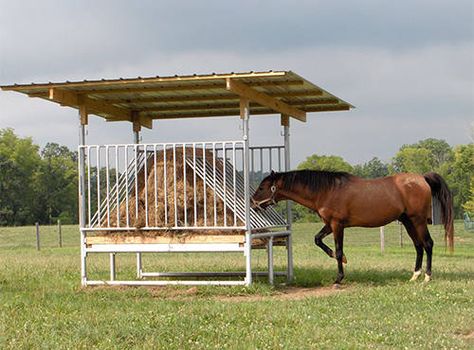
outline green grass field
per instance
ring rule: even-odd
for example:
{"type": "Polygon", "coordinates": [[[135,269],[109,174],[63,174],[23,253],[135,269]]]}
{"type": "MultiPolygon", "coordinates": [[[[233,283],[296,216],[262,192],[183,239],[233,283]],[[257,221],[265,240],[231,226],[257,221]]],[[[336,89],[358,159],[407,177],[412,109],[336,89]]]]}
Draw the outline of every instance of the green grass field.
{"type": "MultiPolygon", "coordinates": [[[[307,292],[309,288],[317,292],[293,298],[282,284],[271,288],[263,278],[251,287],[168,287],[146,288],[80,287],[78,231],[75,226],[63,227],[64,247],[58,248],[55,227],[42,227],[41,252],[35,250],[35,232],[33,227],[0,228],[0,349],[36,348],[135,348],[197,349],[201,348],[264,349],[286,348],[293,349],[315,348],[347,349],[362,348],[402,349],[474,348],[474,232],[465,232],[459,222],[456,226],[456,249],[453,255],[445,253],[440,226],[431,229],[435,244],[432,283],[410,282],[416,252],[405,233],[403,249],[399,245],[398,225],[392,224],[386,228],[386,249],[384,255],[379,250],[378,229],[352,229],[346,231],[345,250],[348,260],[343,290],[334,291],[330,288],[336,273],[336,263],[313,244],[313,236],[321,224],[296,224],[294,234],[295,286],[307,292]]],[[[244,262],[239,254],[214,254],[145,256],[144,267],[148,270],[162,271],[183,270],[243,270],[244,262]]],[[[131,278],[134,274],[134,255],[117,255],[118,278],[131,278]]],[[[108,256],[91,257],[90,271],[93,278],[107,278],[108,256]]],[[[276,248],[276,268],[284,269],[284,252],[276,248]]],[[[264,250],[255,253],[254,264],[264,268],[264,250]]]]}

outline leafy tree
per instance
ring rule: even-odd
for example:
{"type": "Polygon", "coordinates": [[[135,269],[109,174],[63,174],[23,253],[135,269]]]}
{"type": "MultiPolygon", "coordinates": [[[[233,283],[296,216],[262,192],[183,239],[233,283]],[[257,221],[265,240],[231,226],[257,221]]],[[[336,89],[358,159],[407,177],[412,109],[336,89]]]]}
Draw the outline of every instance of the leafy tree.
{"type": "Polygon", "coordinates": [[[340,156],[326,156],[324,155],[320,156],[315,154],[306,158],[306,160],[299,164],[297,168],[300,170],[304,169],[315,170],[340,171],[352,172],[353,167],[348,163],[340,156]]]}
{"type": "Polygon", "coordinates": [[[471,181],[474,176],[474,142],[466,145],[460,145],[456,147],[455,146],[453,160],[450,166],[450,172],[447,177],[448,183],[453,193],[454,209],[456,217],[462,217],[462,205],[469,201],[472,194],[471,190],[471,181]]]}
{"type": "Polygon", "coordinates": [[[412,147],[426,149],[430,151],[431,158],[432,164],[433,169],[437,169],[445,163],[450,161],[452,159],[453,153],[450,145],[444,140],[437,139],[433,138],[427,138],[429,139],[422,140],[412,146],[412,147]]]}
{"type": "Polygon", "coordinates": [[[464,203],[463,206],[464,210],[472,215],[474,215],[474,176],[471,176],[470,183],[470,193],[469,200],[464,203]]]}
{"type": "Polygon", "coordinates": [[[430,150],[423,148],[413,147],[409,147],[403,146],[392,160],[392,172],[409,172],[418,173],[422,174],[433,170],[433,163],[431,154],[430,150]]]}
{"type": "Polygon", "coordinates": [[[37,202],[35,206],[37,216],[39,221],[51,223],[53,218],[62,217],[63,222],[77,222],[77,195],[78,191],[77,184],[77,153],[71,151],[65,146],[61,146],[56,143],[48,143],[41,151],[42,162],[36,177],[36,184],[38,193],[37,202]]]}
{"type": "Polygon", "coordinates": [[[388,165],[384,163],[376,157],[373,157],[370,161],[360,165],[360,164],[354,166],[353,174],[358,176],[366,178],[375,178],[387,176],[389,174],[388,165]]]}
{"type": "Polygon", "coordinates": [[[1,202],[0,212],[2,212],[1,224],[20,225],[34,222],[35,218],[35,206],[36,191],[34,178],[41,162],[38,152],[38,146],[34,145],[31,138],[19,138],[11,128],[0,129],[0,161],[2,165],[1,172],[2,201],[1,202]]]}
{"type": "Polygon", "coordinates": [[[15,195],[17,193],[21,190],[22,183],[16,175],[19,171],[15,163],[0,153],[0,220],[0,225],[14,224],[16,215],[21,208],[21,198],[15,195]]]}

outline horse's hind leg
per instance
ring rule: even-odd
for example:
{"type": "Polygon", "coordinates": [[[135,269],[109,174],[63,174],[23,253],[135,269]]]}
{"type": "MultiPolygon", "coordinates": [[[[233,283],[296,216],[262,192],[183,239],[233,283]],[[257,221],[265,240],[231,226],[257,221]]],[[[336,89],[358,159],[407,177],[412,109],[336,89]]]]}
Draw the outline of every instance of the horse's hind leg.
{"type": "Polygon", "coordinates": [[[334,237],[336,250],[335,255],[337,261],[338,269],[338,274],[336,279],[334,283],[336,287],[337,286],[338,286],[344,277],[343,260],[344,255],[343,252],[344,227],[342,225],[336,224],[333,228],[334,237]]]}
{"type": "Polygon", "coordinates": [[[413,223],[409,217],[404,213],[400,218],[400,220],[404,226],[408,234],[412,240],[416,250],[416,256],[415,267],[413,275],[409,281],[415,281],[421,274],[421,270],[423,258],[423,245],[418,236],[417,231],[413,223]]]}
{"type": "Polygon", "coordinates": [[[426,262],[426,270],[424,282],[428,282],[431,280],[432,270],[431,272],[432,260],[432,255],[433,247],[434,243],[430,235],[429,231],[427,227],[425,227],[425,234],[423,240],[423,246],[426,252],[427,257],[426,262]]]}
{"type": "MultiPolygon", "coordinates": [[[[332,232],[331,226],[327,224],[315,235],[314,240],[315,244],[323,250],[329,257],[336,258],[335,254],[332,249],[323,242],[323,239],[332,232]]],[[[345,256],[343,256],[343,263],[347,263],[347,260],[345,256]]]]}

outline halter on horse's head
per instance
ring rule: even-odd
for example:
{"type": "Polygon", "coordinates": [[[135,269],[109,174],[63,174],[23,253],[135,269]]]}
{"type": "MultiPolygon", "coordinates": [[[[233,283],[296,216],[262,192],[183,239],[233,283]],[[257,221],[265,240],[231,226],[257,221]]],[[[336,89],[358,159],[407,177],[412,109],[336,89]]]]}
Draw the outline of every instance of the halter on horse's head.
{"type": "Polygon", "coordinates": [[[251,199],[251,208],[254,209],[263,210],[270,205],[276,204],[275,196],[278,189],[276,183],[277,178],[276,173],[272,170],[269,176],[268,176],[262,181],[257,189],[251,199]]]}

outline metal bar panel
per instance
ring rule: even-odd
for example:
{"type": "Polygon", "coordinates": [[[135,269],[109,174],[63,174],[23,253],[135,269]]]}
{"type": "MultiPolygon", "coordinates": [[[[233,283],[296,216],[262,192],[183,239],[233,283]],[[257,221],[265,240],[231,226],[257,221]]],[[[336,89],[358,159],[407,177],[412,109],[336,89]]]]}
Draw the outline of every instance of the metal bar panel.
{"type": "Polygon", "coordinates": [[[165,143],[163,150],[164,163],[163,172],[164,192],[164,205],[165,221],[165,225],[168,225],[168,203],[167,196],[168,198],[167,191],[167,158],[166,154],[167,150],[167,146],[165,143]]]}
{"type": "MultiPolygon", "coordinates": [[[[220,272],[142,272],[142,277],[244,277],[247,273],[244,271],[224,271],[220,272]]],[[[259,276],[268,276],[268,272],[256,271],[257,272],[252,272],[252,276],[256,277],[259,276]]],[[[286,271],[274,271],[274,276],[286,276],[286,271]]]]}
{"type": "Polygon", "coordinates": [[[209,243],[171,244],[157,244],[152,243],[148,244],[93,244],[89,247],[86,248],[86,252],[91,253],[110,253],[112,252],[119,253],[158,252],[241,252],[245,249],[238,243],[209,243]]]}
{"type": "Polygon", "coordinates": [[[101,203],[100,198],[101,198],[100,191],[100,147],[99,145],[96,149],[96,155],[97,159],[96,160],[97,164],[96,171],[97,191],[97,203],[98,223],[98,227],[102,227],[101,207],[101,203]]]}
{"type": "Polygon", "coordinates": [[[194,226],[197,226],[197,198],[196,171],[196,144],[194,144],[192,145],[193,149],[193,193],[194,199],[193,197],[194,208],[193,206],[194,214],[194,226]]]}
{"type": "Polygon", "coordinates": [[[120,185],[119,168],[119,151],[118,146],[115,146],[115,171],[116,183],[115,185],[116,189],[115,193],[116,197],[116,202],[115,206],[116,210],[117,222],[116,226],[119,227],[120,225],[120,208],[119,189],[120,185]]]}
{"type": "Polygon", "coordinates": [[[158,190],[157,171],[157,144],[153,145],[153,152],[154,172],[154,199],[155,219],[155,226],[158,226],[157,222],[158,212],[158,190]]]}
{"type": "Polygon", "coordinates": [[[233,142],[232,147],[232,161],[233,181],[233,203],[234,225],[235,226],[237,225],[237,221],[236,194],[236,148],[236,144],[237,143],[233,142]]]}
{"type": "Polygon", "coordinates": [[[148,160],[147,149],[147,145],[144,145],[144,181],[145,191],[144,195],[145,199],[145,227],[149,227],[149,213],[148,208],[149,210],[148,199],[148,160]]]}
{"type": "Polygon", "coordinates": [[[125,146],[125,161],[126,167],[125,165],[126,173],[126,178],[125,182],[126,186],[126,192],[125,196],[126,200],[126,226],[128,227],[130,226],[130,222],[129,203],[129,192],[130,194],[129,187],[129,168],[128,163],[129,165],[128,158],[128,146],[125,146]]]}
{"type": "Polygon", "coordinates": [[[186,144],[183,144],[183,157],[182,161],[183,167],[183,193],[184,201],[183,205],[184,209],[184,226],[186,227],[188,226],[187,213],[187,194],[186,189],[187,191],[186,185],[187,187],[186,167],[186,144]]]}
{"type": "MultiPolygon", "coordinates": [[[[91,156],[90,154],[91,148],[87,146],[87,189],[88,195],[87,193],[88,209],[88,227],[91,227],[91,164],[90,160],[91,156]]],[[[81,151],[84,152],[84,151],[85,150],[81,151]]]]}
{"type": "Polygon", "coordinates": [[[269,156],[269,171],[271,172],[273,170],[272,165],[272,147],[270,147],[268,148],[269,156]]]}
{"type": "Polygon", "coordinates": [[[216,189],[215,191],[216,185],[216,152],[215,143],[212,143],[212,165],[213,183],[214,187],[213,196],[213,210],[214,226],[217,226],[217,208],[216,189]]]}
{"type": "Polygon", "coordinates": [[[173,185],[174,205],[174,220],[175,226],[178,226],[178,222],[177,205],[177,191],[176,178],[177,180],[176,173],[176,144],[173,144],[173,185]]]}
{"type": "Polygon", "coordinates": [[[227,152],[226,145],[224,142],[222,145],[224,150],[223,153],[223,180],[224,195],[223,202],[224,207],[223,212],[223,225],[227,227],[227,187],[226,176],[227,152]]]}
{"type": "Polygon", "coordinates": [[[139,205],[138,192],[138,146],[136,143],[134,146],[134,171],[135,191],[135,218],[137,222],[138,220],[139,205]]]}
{"type": "Polygon", "coordinates": [[[107,227],[110,227],[110,201],[109,197],[110,189],[110,181],[109,176],[110,178],[109,167],[109,146],[106,146],[105,149],[106,155],[105,153],[106,163],[106,207],[107,213],[106,211],[107,223],[107,227]]]}
{"type": "Polygon", "coordinates": [[[95,280],[91,281],[87,281],[84,285],[119,285],[142,286],[153,286],[176,285],[217,285],[221,286],[226,285],[231,286],[242,285],[246,285],[245,281],[195,281],[191,280],[183,281],[176,281],[172,280],[166,281],[148,281],[144,280],[136,281],[118,280],[114,281],[106,281],[95,280]]]}
{"type": "MultiPolygon", "coordinates": [[[[203,205],[204,225],[205,226],[207,226],[207,198],[206,179],[206,168],[204,165],[203,180],[203,192],[204,190],[203,197],[204,205],[203,205]]],[[[206,160],[206,143],[203,143],[203,164],[205,164],[206,160]]]]}

